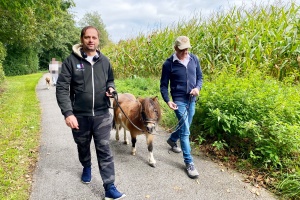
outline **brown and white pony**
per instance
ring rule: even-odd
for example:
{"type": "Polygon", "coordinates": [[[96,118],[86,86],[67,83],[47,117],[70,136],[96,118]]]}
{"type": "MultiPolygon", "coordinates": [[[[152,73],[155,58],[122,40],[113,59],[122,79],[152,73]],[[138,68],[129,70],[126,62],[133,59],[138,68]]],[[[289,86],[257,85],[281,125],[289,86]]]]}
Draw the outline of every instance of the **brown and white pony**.
{"type": "Polygon", "coordinates": [[[132,145],[132,155],[136,155],[136,146],[137,136],[141,134],[145,134],[149,155],[148,161],[150,166],[155,167],[156,162],[153,156],[153,141],[155,128],[161,118],[161,112],[159,103],[157,97],[149,98],[150,97],[142,98],[137,98],[133,95],[128,93],[118,94],[113,103],[114,113],[114,127],[116,130],[116,140],[119,140],[119,131],[122,127],[124,130],[124,143],[128,145],[128,142],[126,134],[126,130],[130,132],[132,145]]]}

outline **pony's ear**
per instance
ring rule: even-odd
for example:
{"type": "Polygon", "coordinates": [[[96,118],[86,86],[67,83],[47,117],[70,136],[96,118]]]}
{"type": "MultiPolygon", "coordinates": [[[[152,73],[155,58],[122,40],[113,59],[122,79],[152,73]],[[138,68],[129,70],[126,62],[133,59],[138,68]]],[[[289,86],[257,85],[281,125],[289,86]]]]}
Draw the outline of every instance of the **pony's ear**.
{"type": "Polygon", "coordinates": [[[139,97],[135,98],[138,100],[136,101],[142,102],[143,100],[143,98],[139,97]]]}
{"type": "Polygon", "coordinates": [[[153,102],[154,101],[158,101],[158,96],[154,96],[156,97],[152,97],[153,102]]]}

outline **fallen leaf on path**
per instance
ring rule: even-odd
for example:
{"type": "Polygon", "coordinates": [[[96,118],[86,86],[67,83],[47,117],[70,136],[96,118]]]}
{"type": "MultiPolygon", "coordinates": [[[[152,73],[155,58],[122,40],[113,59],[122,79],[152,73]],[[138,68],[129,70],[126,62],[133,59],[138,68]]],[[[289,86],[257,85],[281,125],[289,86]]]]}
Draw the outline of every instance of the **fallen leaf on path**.
{"type": "Polygon", "coordinates": [[[178,186],[175,186],[173,189],[178,191],[182,189],[178,186]]]}

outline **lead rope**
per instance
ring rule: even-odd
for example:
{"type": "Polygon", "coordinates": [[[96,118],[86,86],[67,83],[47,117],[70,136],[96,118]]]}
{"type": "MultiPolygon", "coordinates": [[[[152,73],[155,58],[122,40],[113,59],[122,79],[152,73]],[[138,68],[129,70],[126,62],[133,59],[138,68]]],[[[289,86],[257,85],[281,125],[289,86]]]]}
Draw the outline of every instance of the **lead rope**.
{"type": "MultiPolygon", "coordinates": [[[[179,126],[180,123],[184,117],[184,115],[185,115],[185,117],[184,121],[187,119],[188,115],[189,114],[185,114],[187,115],[184,114],[188,112],[188,110],[191,102],[191,98],[194,96],[192,95],[190,95],[189,98],[188,105],[186,107],[185,111],[179,121],[172,127],[164,131],[165,132],[170,132],[174,127],[178,127],[173,131],[171,132],[174,132],[178,130],[182,127],[184,123],[183,123],[179,126]]],[[[159,133],[159,132],[163,132],[161,131],[157,131],[155,128],[155,131],[159,133]]]]}
{"type": "Polygon", "coordinates": [[[145,131],[136,126],[128,117],[123,110],[118,101],[118,95],[116,91],[114,91],[111,93],[113,97],[116,102],[117,105],[120,109],[124,115],[133,126],[137,129],[142,132],[146,132],[145,131]]]}
{"type": "MultiPolygon", "coordinates": [[[[174,127],[178,127],[172,132],[174,132],[178,130],[182,127],[184,123],[183,123],[179,126],[180,123],[184,117],[184,114],[185,116],[184,122],[187,119],[188,115],[188,114],[185,115],[186,112],[187,114],[191,101],[191,98],[194,96],[192,95],[189,96],[189,101],[187,107],[186,105],[186,109],[183,115],[179,121],[172,127],[164,131],[160,131],[156,130],[156,126],[155,125],[155,130],[157,133],[162,132],[167,132],[171,131],[174,127]]],[[[118,95],[116,91],[114,91],[111,93],[113,97],[116,102],[117,105],[120,109],[124,115],[135,128],[142,132],[146,132],[144,131],[135,125],[128,117],[123,110],[118,101],[118,95]]],[[[156,134],[152,133],[154,135],[158,135],[160,134],[156,134]]],[[[109,106],[111,108],[115,108],[110,106],[109,106]]]]}

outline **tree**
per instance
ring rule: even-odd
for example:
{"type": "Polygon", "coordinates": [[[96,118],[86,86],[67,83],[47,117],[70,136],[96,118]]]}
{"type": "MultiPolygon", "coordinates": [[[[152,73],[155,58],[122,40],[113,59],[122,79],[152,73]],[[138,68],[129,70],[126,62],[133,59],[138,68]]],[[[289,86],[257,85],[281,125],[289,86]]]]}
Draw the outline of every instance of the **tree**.
{"type": "Polygon", "coordinates": [[[48,69],[48,65],[52,58],[56,58],[56,60],[62,61],[69,55],[72,50],[73,45],[80,42],[80,29],[75,26],[75,22],[72,15],[66,13],[61,16],[55,20],[51,21],[48,25],[51,27],[49,31],[45,33],[44,39],[46,39],[40,43],[44,44],[41,47],[41,51],[39,55],[39,63],[41,69],[48,69]]]}
{"type": "Polygon", "coordinates": [[[0,41],[4,44],[11,44],[16,43],[19,45],[26,47],[31,46],[37,44],[42,40],[44,35],[49,29],[49,23],[52,19],[59,18],[61,14],[66,12],[68,8],[74,5],[73,0],[29,0],[31,1],[17,0],[12,1],[10,0],[0,0],[0,11],[1,15],[0,26],[0,41]]]}
{"type": "Polygon", "coordinates": [[[102,48],[106,45],[110,43],[108,32],[106,31],[106,27],[102,20],[101,16],[98,12],[94,11],[95,12],[87,12],[81,20],[80,19],[78,23],[80,27],[81,28],[82,28],[89,25],[96,27],[99,30],[100,34],[100,45],[99,43],[100,48],[102,48]]]}
{"type": "Polygon", "coordinates": [[[1,18],[0,23],[0,42],[2,42],[7,51],[7,56],[3,63],[4,72],[8,75],[18,75],[15,73],[25,74],[35,72],[39,69],[39,54],[44,51],[48,52],[54,49],[57,51],[59,48],[59,55],[63,52],[70,52],[65,49],[67,45],[64,45],[74,38],[72,34],[76,30],[74,21],[71,14],[67,10],[76,4],[74,4],[73,0],[30,0],[26,1],[22,0],[0,0],[0,7],[1,18]],[[66,35],[70,35],[70,37],[65,37],[66,35]]]}

